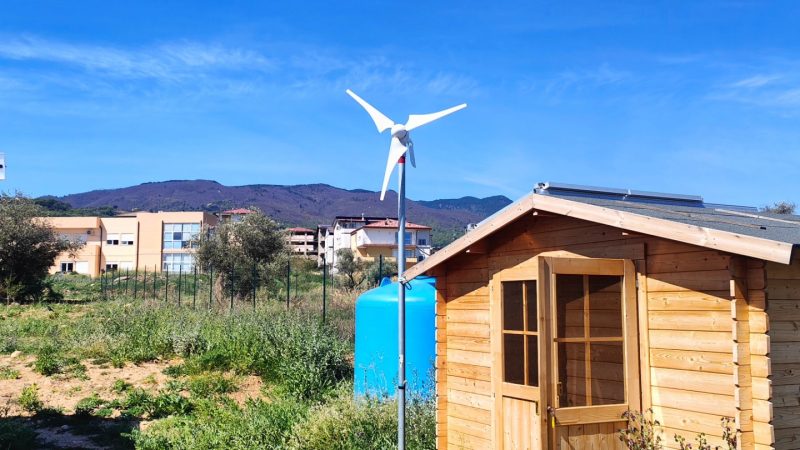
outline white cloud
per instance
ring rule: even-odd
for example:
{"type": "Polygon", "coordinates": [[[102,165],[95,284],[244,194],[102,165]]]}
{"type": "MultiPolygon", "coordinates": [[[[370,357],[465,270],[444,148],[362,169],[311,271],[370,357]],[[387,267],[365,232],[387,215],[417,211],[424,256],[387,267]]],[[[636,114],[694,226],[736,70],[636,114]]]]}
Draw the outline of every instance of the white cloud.
{"type": "Polygon", "coordinates": [[[766,85],[770,84],[777,80],[778,80],[782,77],[778,75],[757,75],[746,78],[740,80],[730,84],[729,86],[733,88],[755,88],[762,87],[766,85]]]}

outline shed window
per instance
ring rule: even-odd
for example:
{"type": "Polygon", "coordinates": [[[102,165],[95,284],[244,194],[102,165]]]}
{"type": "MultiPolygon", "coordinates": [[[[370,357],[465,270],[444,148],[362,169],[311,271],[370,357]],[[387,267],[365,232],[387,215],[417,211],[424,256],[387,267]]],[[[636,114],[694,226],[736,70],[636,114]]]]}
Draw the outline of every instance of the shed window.
{"type": "Polygon", "coordinates": [[[556,278],[557,335],[556,339],[558,351],[558,388],[559,407],[567,407],[618,404],[625,403],[622,298],[622,277],[601,275],[570,275],[558,274],[556,278]]]}
{"type": "Polygon", "coordinates": [[[538,353],[538,312],[536,282],[532,281],[502,282],[503,350],[504,382],[532,386],[539,386],[538,353]]]}

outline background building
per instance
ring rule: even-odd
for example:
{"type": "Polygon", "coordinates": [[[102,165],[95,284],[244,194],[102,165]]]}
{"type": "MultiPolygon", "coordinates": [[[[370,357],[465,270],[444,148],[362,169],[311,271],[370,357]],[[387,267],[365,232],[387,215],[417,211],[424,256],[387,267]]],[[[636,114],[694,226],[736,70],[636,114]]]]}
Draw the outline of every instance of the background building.
{"type": "Polygon", "coordinates": [[[51,217],[45,218],[63,238],[85,243],[84,247],[73,253],[64,252],[57,257],[51,272],[75,272],[95,277],[106,271],[143,269],[162,271],[194,271],[193,241],[204,226],[214,227],[218,222],[217,216],[204,212],[140,212],[116,217],[51,217]]]}
{"type": "Polygon", "coordinates": [[[308,258],[317,258],[317,243],[315,230],[299,227],[295,227],[286,229],[288,235],[287,240],[291,255],[296,256],[302,256],[308,258]]]}

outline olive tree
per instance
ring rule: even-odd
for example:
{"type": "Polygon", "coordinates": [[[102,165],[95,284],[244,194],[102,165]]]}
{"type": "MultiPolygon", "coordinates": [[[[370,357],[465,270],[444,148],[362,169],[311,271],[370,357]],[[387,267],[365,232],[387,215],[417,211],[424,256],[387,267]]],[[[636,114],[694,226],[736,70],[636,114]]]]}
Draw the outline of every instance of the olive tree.
{"type": "Polygon", "coordinates": [[[18,193],[12,196],[4,193],[0,195],[0,296],[8,301],[22,301],[40,299],[47,289],[46,278],[50,269],[58,255],[63,252],[75,253],[83,244],[70,241],[59,236],[48,222],[42,218],[43,212],[41,207],[28,198],[18,193]]]}
{"type": "Polygon", "coordinates": [[[228,222],[217,226],[214,230],[204,229],[197,237],[196,259],[200,267],[207,271],[213,270],[217,283],[217,287],[223,290],[225,295],[234,294],[239,297],[245,297],[255,286],[263,286],[268,282],[277,279],[279,271],[285,266],[288,255],[285,235],[277,223],[255,209],[252,214],[248,214],[239,222],[228,222]]]}
{"type": "Polygon", "coordinates": [[[795,214],[796,205],[791,202],[781,201],[783,202],[777,202],[770,206],[763,207],[764,212],[780,214],[795,214]]]}

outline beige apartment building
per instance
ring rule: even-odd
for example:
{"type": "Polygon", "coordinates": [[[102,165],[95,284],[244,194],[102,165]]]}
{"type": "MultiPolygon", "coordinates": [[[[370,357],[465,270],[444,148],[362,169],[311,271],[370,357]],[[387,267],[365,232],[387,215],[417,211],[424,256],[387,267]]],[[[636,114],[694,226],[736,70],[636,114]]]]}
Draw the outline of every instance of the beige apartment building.
{"type": "Polygon", "coordinates": [[[116,217],[51,217],[45,218],[62,237],[86,244],[74,254],[62,253],[57,258],[50,272],[74,272],[95,277],[106,271],[146,269],[152,271],[189,272],[194,270],[194,257],[192,253],[192,241],[205,226],[215,227],[219,219],[211,214],[203,212],[140,212],[116,217]]]}

